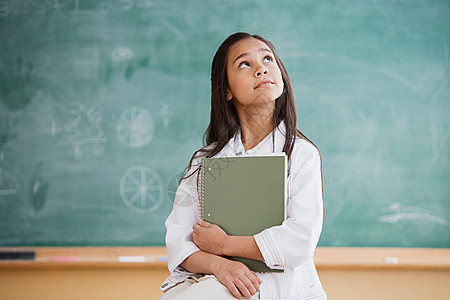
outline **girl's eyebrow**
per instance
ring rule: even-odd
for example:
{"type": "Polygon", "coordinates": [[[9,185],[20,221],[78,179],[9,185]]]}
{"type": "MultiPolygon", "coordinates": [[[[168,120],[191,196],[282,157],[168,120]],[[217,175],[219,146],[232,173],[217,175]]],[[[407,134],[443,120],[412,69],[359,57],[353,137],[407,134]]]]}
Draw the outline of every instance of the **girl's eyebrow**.
{"type": "MultiPolygon", "coordinates": [[[[244,53],[240,54],[234,61],[233,64],[239,59],[248,55],[250,54],[248,53],[244,53]]],[[[268,52],[272,53],[272,51],[266,48],[261,48],[260,47],[259,52],[268,52]]]]}

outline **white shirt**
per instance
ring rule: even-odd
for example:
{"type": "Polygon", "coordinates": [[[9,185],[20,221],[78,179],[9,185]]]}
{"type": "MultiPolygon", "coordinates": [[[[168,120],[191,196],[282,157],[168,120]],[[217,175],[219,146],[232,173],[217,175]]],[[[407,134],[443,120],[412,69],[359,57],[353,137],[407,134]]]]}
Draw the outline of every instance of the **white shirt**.
{"type": "MultiPolygon", "coordinates": [[[[297,137],[289,162],[287,186],[287,216],[282,225],[271,227],[253,236],[268,268],[284,269],[284,273],[255,273],[262,281],[260,288],[260,298],[265,300],[276,299],[327,299],[319,279],[313,261],[313,256],[322,230],[323,214],[322,182],[321,175],[321,162],[318,150],[309,142],[297,137]]],[[[193,275],[179,266],[189,256],[200,249],[193,243],[192,236],[193,226],[198,222],[198,213],[197,172],[190,177],[182,180],[176,194],[173,209],[165,223],[167,231],[166,238],[166,245],[168,253],[168,266],[171,276],[166,279],[160,289],[164,291],[193,275]]],[[[236,134],[215,157],[229,157],[243,155],[281,153],[285,142],[285,125],[282,121],[277,128],[255,147],[245,152],[240,133],[236,134]]],[[[188,174],[192,174],[198,167],[201,157],[196,157],[188,174]]]]}

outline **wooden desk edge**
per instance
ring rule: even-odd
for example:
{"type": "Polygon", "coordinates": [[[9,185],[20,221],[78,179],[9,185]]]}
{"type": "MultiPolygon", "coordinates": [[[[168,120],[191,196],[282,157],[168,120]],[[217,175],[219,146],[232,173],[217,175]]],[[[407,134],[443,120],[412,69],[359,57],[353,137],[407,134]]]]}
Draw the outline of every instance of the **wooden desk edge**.
{"type": "MultiPolygon", "coordinates": [[[[0,260],[0,269],[61,268],[122,268],[167,269],[167,253],[165,247],[25,247],[9,248],[2,247],[0,251],[36,251],[36,260],[0,260]]],[[[436,270],[446,271],[450,270],[450,249],[430,248],[367,248],[345,247],[317,247],[314,258],[317,269],[330,269],[343,270],[347,269],[376,270],[436,270]]]]}

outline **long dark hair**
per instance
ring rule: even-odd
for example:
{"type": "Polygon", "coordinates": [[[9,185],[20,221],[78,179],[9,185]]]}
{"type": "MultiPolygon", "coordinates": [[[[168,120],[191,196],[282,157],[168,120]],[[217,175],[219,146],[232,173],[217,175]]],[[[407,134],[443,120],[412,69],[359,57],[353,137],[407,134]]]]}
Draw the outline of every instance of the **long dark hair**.
{"type": "Polygon", "coordinates": [[[190,168],[194,158],[198,154],[208,158],[213,156],[220,152],[229,141],[240,129],[239,120],[236,110],[232,101],[227,101],[228,78],[227,77],[227,61],[229,49],[236,43],[244,39],[253,38],[257,39],[265,43],[271,50],[279,67],[284,85],[283,91],[281,95],[275,102],[275,106],[273,116],[273,128],[277,127],[281,121],[284,121],[286,128],[286,137],[283,150],[289,158],[292,152],[296,136],[308,141],[315,146],[308,138],[297,129],[296,103],[291,82],[287,72],[272,43],[259,35],[253,35],[244,32],[240,32],[231,35],[220,45],[212,61],[211,80],[211,104],[210,123],[204,135],[203,140],[204,146],[211,145],[211,147],[205,147],[195,152],[190,161],[189,166],[190,168]]]}

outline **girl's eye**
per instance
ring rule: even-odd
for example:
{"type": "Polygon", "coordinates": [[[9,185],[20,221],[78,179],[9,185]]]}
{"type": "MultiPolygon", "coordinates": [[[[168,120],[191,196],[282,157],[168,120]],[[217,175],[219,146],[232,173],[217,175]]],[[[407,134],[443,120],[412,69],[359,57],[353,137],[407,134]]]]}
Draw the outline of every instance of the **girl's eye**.
{"type": "Polygon", "coordinates": [[[271,56],[267,56],[264,58],[264,62],[272,62],[273,60],[271,56]]]}
{"type": "Polygon", "coordinates": [[[250,66],[251,65],[247,62],[243,62],[239,64],[239,69],[242,69],[250,66]]]}

